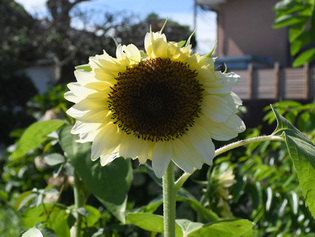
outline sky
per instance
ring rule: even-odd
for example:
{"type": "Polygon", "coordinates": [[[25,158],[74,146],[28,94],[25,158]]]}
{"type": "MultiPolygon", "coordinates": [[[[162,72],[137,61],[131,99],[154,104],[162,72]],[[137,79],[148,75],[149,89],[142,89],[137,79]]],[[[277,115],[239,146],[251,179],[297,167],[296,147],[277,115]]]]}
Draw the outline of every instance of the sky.
{"type": "MultiPolygon", "coordinates": [[[[192,31],[194,30],[194,0],[91,0],[93,1],[83,2],[77,5],[82,9],[93,9],[100,11],[117,13],[123,11],[128,13],[132,13],[142,18],[146,17],[149,13],[156,13],[161,17],[170,19],[176,21],[181,24],[189,25],[192,31]]],[[[196,27],[196,34],[198,45],[197,51],[201,54],[206,54],[212,50],[216,40],[216,13],[209,11],[204,11],[198,8],[197,12],[196,27]]],[[[15,0],[19,3],[31,14],[36,14],[39,16],[44,16],[47,12],[45,5],[46,0],[15,0]]]]}

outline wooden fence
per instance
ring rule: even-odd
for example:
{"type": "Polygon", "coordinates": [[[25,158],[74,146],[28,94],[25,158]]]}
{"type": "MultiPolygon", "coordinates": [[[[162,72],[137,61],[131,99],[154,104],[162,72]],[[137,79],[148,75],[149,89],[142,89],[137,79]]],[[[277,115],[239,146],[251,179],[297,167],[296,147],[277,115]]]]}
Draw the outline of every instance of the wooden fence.
{"type": "Polygon", "coordinates": [[[249,64],[247,70],[233,70],[236,74],[240,75],[240,81],[232,89],[232,91],[239,95],[243,100],[260,99],[276,99],[274,100],[283,99],[304,99],[306,100],[314,98],[315,92],[315,78],[313,77],[315,74],[315,68],[310,68],[307,63],[303,68],[280,68],[278,63],[275,63],[274,68],[265,69],[259,68],[253,68],[252,64],[249,64]]]}

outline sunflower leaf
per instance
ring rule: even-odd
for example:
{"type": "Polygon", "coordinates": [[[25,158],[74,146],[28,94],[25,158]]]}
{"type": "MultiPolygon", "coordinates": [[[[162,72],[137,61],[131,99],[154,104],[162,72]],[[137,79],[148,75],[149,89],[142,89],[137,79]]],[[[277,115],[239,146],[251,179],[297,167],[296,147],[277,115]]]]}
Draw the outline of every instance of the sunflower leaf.
{"type": "Polygon", "coordinates": [[[25,155],[30,151],[36,148],[41,144],[45,142],[48,139],[46,135],[47,135],[52,132],[55,131],[65,124],[65,121],[59,120],[50,120],[46,121],[42,121],[36,122],[29,126],[25,131],[21,137],[18,143],[17,147],[10,157],[10,161],[17,161],[25,155]]]}
{"type": "MultiPolygon", "coordinates": [[[[162,233],[164,232],[163,220],[163,216],[147,213],[129,213],[127,216],[127,222],[131,223],[145,230],[153,232],[162,233]]],[[[181,237],[184,235],[183,234],[180,227],[176,222],[175,229],[175,236],[177,237],[181,237]]]]}
{"type": "Polygon", "coordinates": [[[117,219],[123,222],[125,221],[125,212],[127,197],[127,193],[130,187],[132,179],[132,171],[130,159],[117,158],[109,164],[103,167],[98,162],[94,162],[90,159],[91,155],[91,144],[87,143],[81,144],[76,142],[77,137],[70,133],[71,128],[70,126],[66,126],[61,129],[59,134],[61,147],[65,151],[69,158],[71,163],[82,180],[89,190],[117,219]]]}
{"type": "Polygon", "coordinates": [[[188,236],[191,237],[195,236],[204,237],[211,236],[222,237],[231,236],[235,237],[240,236],[244,237],[245,236],[252,236],[252,229],[254,225],[253,223],[248,220],[240,219],[233,219],[231,220],[225,220],[214,222],[201,226],[195,230],[190,232],[188,236]]]}
{"type": "Polygon", "coordinates": [[[292,158],[298,177],[304,198],[305,198],[305,203],[309,208],[313,216],[315,216],[315,202],[314,204],[315,196],[315,189],[313,183],[315,176],[315,145],[305,137],[305,135],[296,128],[287,120],[276,111],[272,108],[275,114],[277,121],[277,127],[273,133],[276,135],[280,135],[284,136],[286,145],[291,158],[292,158]]]}

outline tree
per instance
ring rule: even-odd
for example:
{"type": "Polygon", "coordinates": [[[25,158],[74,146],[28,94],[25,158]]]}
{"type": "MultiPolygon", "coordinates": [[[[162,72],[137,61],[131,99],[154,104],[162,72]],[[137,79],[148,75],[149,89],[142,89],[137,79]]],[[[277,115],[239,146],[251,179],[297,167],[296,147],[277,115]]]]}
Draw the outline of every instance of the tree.
{"type": "MultiPolygon", "coordinates": [[[[148,33],[151,25],[152,31],[159,31],[163,26],[166,20],[166,19],[160,17],[156,14],[153,13],[148,15],[144,21],[131,25],[126,26],[121,28],[116,34],[117,39],[123,43],[123,44],[127,44],[131,43],[135,44],[139,48],[143,48],[143,37],[147,31],[148,33]]],[[[190,31],[189,26],[182,25],[172,20],[168,20],[166,25],[162,32],[166,34],[168,41],[174,41],[178,42],[185,39],[188,39],[192,32],[190,31]]],[[[196,45],[196,41],[194,35],[191,40],[193,47],[197,46],[196,45]]]]}
{"type": "Polygon", "coordinates": [[[0,131],[1,142],[8,143],[12,142],[8,135],[13,129],[26,126],[35,120],[32,117],[28,116],[25,109],[27,101],[35,95],[37,91],[29,78],[22,74],[17,72],[34,62],[38,56],[38,52],[36,48],[36,43],[32,40],[32,36],[39,26],[37,21],[32,18],[19,4],[12,0],[2,0],[0,6],[0,15],[2,16],[0,19],[0,51],[1,49],[0,59],[0,124],[1,122],[0,131]]]}

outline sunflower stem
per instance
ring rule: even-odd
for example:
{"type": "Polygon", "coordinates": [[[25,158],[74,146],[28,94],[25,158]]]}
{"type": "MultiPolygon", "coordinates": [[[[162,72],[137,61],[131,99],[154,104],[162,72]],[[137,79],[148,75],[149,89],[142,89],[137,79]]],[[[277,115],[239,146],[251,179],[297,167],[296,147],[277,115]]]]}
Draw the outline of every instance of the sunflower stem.
{"type": "Polygon", "coordinates": [[[251,143],[257,142],[270,141],[284,141],[284,138],[280,136],[270,135],[266,135],[268,136],[261,136],[247,139],[238,141],[224,146],[220,148],[215,151],[215,157],[221,154],[238,147],[247,145],[251,143]]]}
{"type": "Polygon", "coordinates": [[[82,219],[81,215],[78,211],[79,208],[83,207],[84,202],[84,198],[82,194],[82,192],[80,188],[80,179],[77,173],[74,170],[74,196],[75,208],[77,212],[77,217],[75,225],[75,237],[81,237],[81,231],[82,219]]]}
{"type": "Polygon", "coordinates": [[[174,175],[173,162],[171,161],[167,169],[164,174],[162,179],[163,181],[163,204],[164,226],[164,236],[167,237],[175,237],[175,225],[176,195],[174,181],[174,175]]]}

